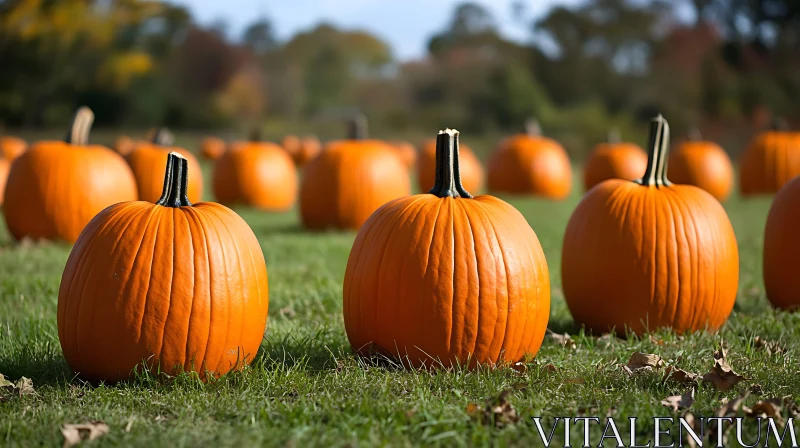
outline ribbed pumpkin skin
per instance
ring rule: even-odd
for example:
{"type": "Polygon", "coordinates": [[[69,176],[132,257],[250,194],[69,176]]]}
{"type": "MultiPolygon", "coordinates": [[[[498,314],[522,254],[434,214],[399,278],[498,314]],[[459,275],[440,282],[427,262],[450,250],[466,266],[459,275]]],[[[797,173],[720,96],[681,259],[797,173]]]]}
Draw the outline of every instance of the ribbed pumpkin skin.
{"type": "Polygon", "coordinates": [[[285,211],[293,206],[297,198],[298,178],[294,163],[285,151],[279,146],[271,143],[255,142],[256,143],[244,142],[230,146],[232,149],[215,161],[213,175],[213,192],[218,201],[224,204],[241,204],[272,211],[285,211]]]}
{"type": "MultiPolygon", "coordinates": [[[[391,146],[395,149],[396,153],[407,167],[410,168],[414,167],[417,161],[417,151],[415,147],[411,143],[404,141],[394,141],[390,142],[391,146]]],[[[435,143],[434,145],[434,152],[435,150],[435,143]]]]}
{"type": "Polygon", "coordinates": [[[676,183],[696,186],[706,191],[720,201],[723,201],[729,197],[734,183],[734,170],[730,159],[725,151],[718,145],[712,142],[702,141],[686,141],[681,144],[670,154],[669,165],[670,179],[676,183]]]}
{"type": "Polygon", "coordinates": [[[3,198],[9,170],[10,165],[9,161],[4,159],[0,159],[0,207],[3,203],[3,198]]]}
{"type": "Polygon", "coordinates": [[[397,199],[379,208],[360,229],[349,257],[343,287],[343,311],[346,331],[352,347],[363,355],[377,351],[415,367],[449,367],[456,364],[472,367],[518,361],[526,354],[535,355],[540,347],[549,320],[550,292],[548,267],[538,238],[521,214],[509,204],[492,196],[472,197],[459,182],[458,132],[450,129],[439,132],[437,162],[439,175],[431,192],[397,199]]]}
{"type": "Polygon", "coordinates": [[[572,177],[570,161],[563,147],[556,141],[548,138],[521,134],[507,138],[501,142],[491,157],[488,167],[488,187],[491,192],[521,195],[535,195],[557,200],[566,198],[571,191],[572,177]]]}
{"type": "Polygon", "coordinates": [[[776,307],[780,309],[797,309],[800,305],[800,277],[796,268],[800,265],[800,236],[798,232],[800,225],[800,177],[796,177],[785,185],[774,198],[768,217],[765,230],[763,260],[763,275],[767,298],[776,307]]]}
{"type": "Polygon", "coordinates": [[[601,143],[595,147],[585,164],[583,172],[584,189],[588,190],[603,181],[613,179],[634,180],[640,177],[647,167],[647,155],[642,148],[635,144],[629,143],[601,143]]]}
{"type": "Polygon", "coordinates": [[[590,190],[576,208],[566,229],[562,257],[562,285],[567,303],[575,321],[598,333],[614,328],[621,334],[628,328],[638,334],[661,327],[670,327],[679,332],[718,328],[725,322],[733,307],[738,289],[739,263],[737,242],[730,222],[722,206],[711,195],[696,187],[685,185],[673,185],[669,187],[647,187],[623,180],[608,180],[590,190]]]}
{"type": "Polygon", "coordinates": [[[18,157],[27,150],[28,146],[24,139],[8,136],[4,136],[0,138],[0,157],[9,160],[13,160],[18,157]]]}
{"type": "Polygon", "coordinates": [[[132,152],[125,158],[134,174],[136,181],[139,197],[142,201],[154,202],[158,200],[162,192],[166,164],[168,154],[173,151],[182,155],[187,159],[189,166],[189,174],[188,197],[191,202],[198,202],[202,200],[203,182],[202,173],[199,163],[192,153],[182,148],[162,146],[146,142],[140,142],[132,152]]]}
{"type": "Polygon", "coordinates": [[[105,210],[92,220],[76,243],[68,259],[59,290],[58,309],[58,331],[64,356],[74,371],[87,380],[119,381],[128,378],[135,367],[146,359],[148,366],[170,374],[197,369],[204,378],[206,369],[220,375],[252,361],[261,342],[266,324],[268,305],[268,284],[264,258],[254,234],[242,219],[226,207],[211,203],[198,203],[191,207],[172,208],[139,201],[118,204],[105,210]]]}
{"type": "Polygon", "coordinates": [[[209,160],[216,160],[224,154],[226,150],[226,145],[225,141],[217,137],[206,137],[201,141],[200,148],[200,153],[203,158],[209,160]]]}
{"type": "Polygon", "coordinates": [[[319,155],[322,150],[322,143],[315,137],[305,137],[300,139],[296,150],[292,155],[293,162],[299,167],[302,167],[308,164],[312,160],[319,155]]]}
{"type": "Polygon", "coordinates": [[[301,219],[306,228],[318,230],[327,228],[350,229],[358,229],[377,208],[393,199],[410,194],[410,183],[407,170],[388,144],[375,140],[342,140],[328,144],[322,153],[306,166],[301,183],[300,196],[301,219]]]}
{"type": "Polygon", "coordinates": [[[742,156],[740,163],[740,192],[744,195],[767,194],[775,193],[792,178],[800,174],[800,134],[780,131],[769,131],[761,134],[752,141],[742,156]]]}
{"type": "Polygon", "coordinates": [[[107,148],[95,145],[79,146],[57,141],[36,143],[12,164],[7,181],[4,202],[5,219],[9,230],[16,240],[26,237],[37,239],[62,240],[72,243],[76,241],[81,231],[94,216],[105,208],[113,204],[137,199],[136,183],[131,170],[120,156],[107,148]]]}
{"type": "MultiPolygon", "coordinates": [[[[465,145],[460,145],[460,168],[462,184],[466,190],[475,193],[481,191],[483,187],[484,170],[480,162],[471,149],[465,145]]],[[[436,143],[435,139],[430,139],[423,143],[417,159],[417,171],[419,188],[421,192],[426,192],[434,186],[436,166],[436,143]]]]}

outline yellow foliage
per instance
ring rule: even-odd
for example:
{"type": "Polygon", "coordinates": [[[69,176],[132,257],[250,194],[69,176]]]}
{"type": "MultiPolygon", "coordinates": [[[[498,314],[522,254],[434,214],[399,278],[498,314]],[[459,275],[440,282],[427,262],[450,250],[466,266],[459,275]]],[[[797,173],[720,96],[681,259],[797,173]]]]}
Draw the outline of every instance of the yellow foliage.
{"type": "Polygon", "coordinates": [[[265,84],[262,72],[255,67],[247,66],[240,70],[231,78],[226,87],[216,98],[216,105],[223,114],[241,119],[254,119],[262,115],[266,107],[266,99],[265,84]]]}
{"type": "Polygon", "coordinates": [[[153,66],[153,62],[149,54],[141,52],[127,52],[113,55],[105,60],[98,73],[99,81],[118,90],[127,87],[133,78],[144,74],[150,71],[153,66]]]}

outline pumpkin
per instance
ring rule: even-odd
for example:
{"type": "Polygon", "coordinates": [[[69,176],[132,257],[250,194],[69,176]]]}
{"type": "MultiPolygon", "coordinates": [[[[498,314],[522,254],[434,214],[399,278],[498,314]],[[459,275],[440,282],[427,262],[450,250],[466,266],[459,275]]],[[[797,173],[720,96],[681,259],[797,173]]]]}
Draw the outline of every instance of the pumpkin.
{"type": "Polygon", "coordinates": [[[313,136],[306,136],[301,139],[297,150],[292,157],[295,163],[298,167],[302,167],[308,164],[312,160],[319,155],[322,150],[322,145],[319,139],[313,136]]]}
{"type": "Polygon", "coordinates": [[[136,200],[137,196],[135,180],[129,167],[119,155],[102,146],[88,144],[88,136],[94,116],[90,109],[83,107],[77,111],[65,141],[41,141],[34,144],[11,164],[4,196],[5,219],[10,233],[18,240],[23,238],[59,240],[74,242],[86,224],[99,212],[110,205],[125,201],[136,200]]]}
{"type": "Polygon", "coordinates": [[[178,152],[187,159],[190,166],[190,171],[188,193],[189,199],[194,202],[200,201],[202,197],[203,181],[201,169],[198,161],[190,152],[185,149],[172,146],[173,138],[167,129],[161,128],[149,133],[152,137],[150,141],[139,142],[134,149],[126,158],[135,176],[140,200],[154,202],[160,197],[163,185],[163,170],[166,163],[167,157],[170,152],[178,152]]]}
{"type": "MultiPolygon", "coordinates": [[[[436,167],[436,139],[430,139],[423,142],[417,160],[417,177],[419,189],[423,191],[427,191],[435,185],[436,167]]],[[[476,192],[481,191],[483,187],[483,180],[484,174],[482,165],[471,149],[465,145],[460,146],[461,180],[466,190],[476,192]]]]}
{"type": "Polygon", "coordinates": [[[381,141],[366,139],[366,122],[364,118],[356,118],[351,124],[350,139],[334,141],[327,144],[325,150],[305,167],[300,189],[300,208],[303,225],[307,228],[316,230],[328,228],[347,229],[358,229],[376,209],[390,200],[410,194],[410,183],[407,170],[389,145],[381,141]]]}
{"type": "Polygon", "coordinates": [[[295,166],[288,154],[278,145],[266,142],[252,141],[250,142],[238,142],[231,145],[231,149],[215,161],[213,172],[213,189],[216,199],[223,204],[241,204],[271,211],[285,211],[293,206],[297,198],[298,178],[295,166]]]}
{"type": "Polygon", "coordinates": [[[294,160],[297,154],[300,150],[301,143],[301,139],[295,135],[286,135],[282,140],[281,145],[284,149],[292,158],[294,160]]]}
{"type": "Polygon", "coordinates": [[[70,253],[59,288],[57,318],[59,339],[66,361],[80,377],[93,381],[117,381],[125,379],[140,368],[172,374],[197,371],[203,379],[207,373],[217,376],[251,363],[263,338],[268,312],[268,285],[265,261],[256,237],[246,223],[234,212],[224,206],[208,202],[193,204],[187,198],[187,171],[192,167],[179,153],[170,153],[167,158],[163,194],[155,203],[136,201],[117,204],[102,211],[87,225],[70,253]]]}
{"type": "Polygon", "coordinates": [[[773,201],[768,215],[764,237],[763,260],[763,276],[767,299],[777,308],[787,310],[795,310],[800,308],[800,277],[797,273],[797,267],[800,260],[800,238],[797,234],[797,229],[800,224],[800,211],[797,206],[800,201],[800,177],[795,177],[780,189],[773,201]]]}
{"type": "Polygon", "coordinates": [[[623,335],[627,329],[637,334],[661,327],[669,327],[678,332],[720,328],[730,314],[737,295],[739,271],[738,247],[732,226],[721,204],[708,193],[694,186],[672,184],[667,177],[667,160],[669,148],[669,126],[660,115],[652,121],[648,151],[648,165],[642,178],[632,182],[618,179],[604,181],[587,192],[569,219],[564,239],[561,270],[563,291],[568,306],[576,322],[595,332],[615,331],[623,335]]]}
{"type": "Polygon", "coordinates": [[[490,159],[488,171],[488,188],[492,192],[520,195],[535,195],[556,200],[565,199],[571,191],[572,177],[570,161],[564,148],[556,141],[542,136],[538,124],[533,119],[526,127],[528,132],[509,137],[500,142],[490,159]]]}
{"type": "MultiPolygon", "coordinates": [[[[390,144],[396,152],[406,166],[409,168],[413,167],[416,163],[417,159],[417,151],[415,147],[410,142],[404,141],[391,141],[390,144]]],[[[435,151],[435,140],[434,142],[434,153],[435,151]]]]}
{"type": "Polygon", "coordinates": [[[116,138],[114,144],[113,149],[118,153],[124,156],[128,155],[136,146],[136,142],[128,136],[123,135],[116,138]]]}
{"type": "Polygon", "coordinates": [[[216,160],[224,154],[226,150],[226,144],[224,140],[217,137],[210,136],[203,139],[200,144],[200,153],[203,158],[209,160],[216,160]]]}
{"type": "Polygon", "coordinates": [[[379,208],[367,221],[358,233],[347,263],[343,292],[343,310],[346,332],[353,349],[363,354],[376,351],[415,367],[492,365],[519,361],[523,356],[536,354],[542,342],[549,318],[550,290],[548,268],[542,248],[534,232],[520,213],[508,203],[488,195],[473,197],[460,183],[458,131],[448,129],[440,132],[437,141],[437,172],[434,187],[427,193],[396,199],[379,208]]]}
{"type": "Polygon", "coordinates": [[[751,195],[775,193],[792,178],[800,174],[800,133],[794,133],[783,130],[782,122],[777,122],[773,130],[760,133],[750,143],[743,154],[740,161],[740,191],[742,195],[751,195]]]}
{"type": "Polygon", "coordinates": [[[0,136],[0,158],[3,158],[7,160],[14,160],[27,150],[28,146],[24,139],[8,136],[0,136]]]}
{"type": "Polygon", "coordinates": [[[607,142],[596,145],[586,161],[583,172],[584,189],[588,190],[599,183],[609,179],[635,180],[643,173],[647,165],[647,154],[637,145],[633,143],[621,142],[618,133],[612,130],[607,142]]]}
{"type": "Polygon", "coordinates": [[[670,155],[668,164],[672,181],[679,184],[693,185],[703,189],[720,201],[727,199],[732,191],[734,180],[734,170],[728,154],[716,143],[709,141],[703,141],[698,131],[695,131],[690,134],[689,138],[680,144],[670,155]]]}
{"type": "Polygon", "coordinates": [[[10,164],[8,160],[0,158],[0,207],[3,203],[3,198],[9,170],[10,164]]]}

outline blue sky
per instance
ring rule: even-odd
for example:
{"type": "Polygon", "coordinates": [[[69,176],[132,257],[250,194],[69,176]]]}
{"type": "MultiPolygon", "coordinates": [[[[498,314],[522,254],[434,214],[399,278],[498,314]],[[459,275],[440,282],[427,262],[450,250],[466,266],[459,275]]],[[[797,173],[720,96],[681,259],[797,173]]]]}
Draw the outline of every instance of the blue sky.
{"type": "MultiPolygon", "coordinates": [[[[222,18],[228,25],[232,35],[238,35],[247,24],[262,15],[271,17],[279,38],[284,39],[300,30],[309,28],[322,20],[344,27],[366,29],[390,43],[396,57],[404,60],[424,56],[428,36],[446,27],[457,0],[213,0],[178,0],[174,2],[188,6],[197,20],[206,24],[222,18]]],[[[513,39],[526,40],[529,35],[528,29],[512,17],[512,0],[476,0],[492,12],[503,34],[513,39]]],[[[527,0],[528,14],[538,18],[554,5],[579,5],[583,0],[527,0]]]]}

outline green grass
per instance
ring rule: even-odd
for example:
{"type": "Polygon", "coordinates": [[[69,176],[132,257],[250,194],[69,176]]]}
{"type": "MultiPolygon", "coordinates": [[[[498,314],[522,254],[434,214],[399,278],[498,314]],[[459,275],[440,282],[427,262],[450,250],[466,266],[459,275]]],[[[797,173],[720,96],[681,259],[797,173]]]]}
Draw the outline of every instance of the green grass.
{"type": "MultiPolygon", "coordinates": [[[[168,382],[144,376],[122,384],[93,386],[74,378],[62,356],[56,328],[57,295],[61,273],[70,249],[64,244],[44,243],[17,245],[0,225],[0,373],[13,380],[25,376],[33,379],[36,394],[0,402],[0,446],[55,446],[61,443],[60,425],[102,419],[112,428],[98,443],[102,445],[145,446],[238,446],[271,445],[313,446],[370,445],[502,445],[541,446],[531,416],[605,415],[613,407],[618,418],[677,415],[660,405],[662,398],[687,391],[685,386],[661,383],[662,372],[628,377],[620,368],[635,351],[655,353],[689,371],[702,374],[711,369],[713,348],[724,339],[733,368],[750,379],[729,392],[718,393],[708,385],[699,385],[692,411],[708,416],[724,397],[731,398],[756,383],[761,385],[764,398],[799,394],[800,315],[773,311],[764,297],[761,275],[762,234],[769,203],[768,198],[745,201],[735,198],[725,204],[737,233],[742,263],[738,301],[727,325],[718,334],[700,332],[680,338],[665,331],[641,338],[602,340],[584,335],[571,319],[560,289],[560,250],[565,224],[579,199],[579,192],[560,204],[539,200],[510,200],[527,218],[542,243],[551,272],[552,297],[551,330],[570,333],[577,343],[574,350],[565,349],[549,338],[524,374],[511,369],[427,372],[407,371],[361,360],[352,354],[342,325],[341,300],[343,276],[354,233],[302,233],[296,212],[276,216],[242,208],[238,210],[257,235],[267,262],[270,286],[269,324],[259,353],[249,368],[204,385],[186,376],[168,382]],[[467,411],[469,403],[482,404],[508,387],[514,390],[509,399],[522,419],[516,424],[498,428],[471,419],[467,411]],[[757,336],[782,343],[788,352],[776,356],[753,348],[752,339],[757,336]],[[555,372],[543,366],[553,363],[555,372]]],[[[580,430],[576,429],[573,444],[580,447],[580,430]]],[[[746,400],[751,406],[758,396],[746,400]]]]}

